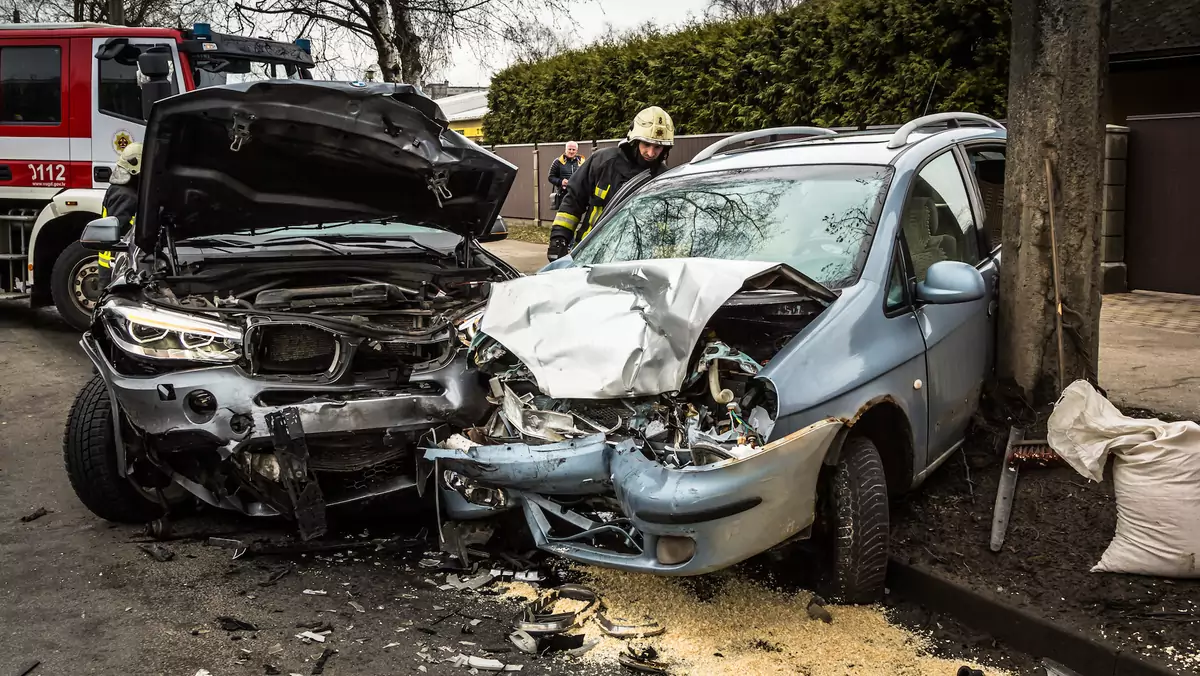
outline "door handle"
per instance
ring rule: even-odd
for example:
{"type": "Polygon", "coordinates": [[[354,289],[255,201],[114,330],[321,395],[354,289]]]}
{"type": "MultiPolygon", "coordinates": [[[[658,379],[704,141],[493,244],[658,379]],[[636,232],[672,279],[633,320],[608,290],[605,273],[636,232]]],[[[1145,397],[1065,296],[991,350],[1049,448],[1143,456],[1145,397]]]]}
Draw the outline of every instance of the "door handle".
{"type": "Polygon", "coordinates": [[[112,169],[105,166],[96,166],[93,170],[93,178],[95,182],[107,182],[111,179],[112,169]]]}

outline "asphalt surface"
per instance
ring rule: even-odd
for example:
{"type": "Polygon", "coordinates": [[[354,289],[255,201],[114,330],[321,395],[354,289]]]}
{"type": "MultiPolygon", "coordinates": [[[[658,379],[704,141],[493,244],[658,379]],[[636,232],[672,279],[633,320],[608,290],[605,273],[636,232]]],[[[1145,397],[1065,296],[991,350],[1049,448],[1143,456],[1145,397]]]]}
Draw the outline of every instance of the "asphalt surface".
{"type": "MultiPolygon", "coordinates": [[[[91,376],[91,366],[77,345],[78,338],[51,312],[28,310],[18,303],[0,303],[0,535],[0,674],[16,674],[34,660],[42,663],[32,674],[163,674],[192,676],[204,668],[216,676],[271,673],[264,665],[278,666],[282,673],[310,674],[325,647],[338,650],[325,667],[328,674],[417,673],[421,665],[431,674],[464,674],[467,670],[442,661],[461,652],[484,655],[480,648],[506,646],[507,625],[519,606],[490,597],[439,590],[424,580],[444,581],[445,574],[420,566],[424,548],[412,552],[231,558],[232,551],[185,540],[164,543],[175,558],[159,563],[137,546],[147,540],[140,527],[109,524],[91,515],[75,497],[62,466],[61,439],[65,417],[77,391],[91,376]],[[325,644],[306,644],[296,638],[298,622],[329,621],[334,627],[325,644]],[[258,631],[224,631],[218,623],[219,616],[232,616],[258,627],[258,631]],[[259,585],[290,565],[293,569],[272,586],[259,585]],[[49,513],[26,523],[20,520],[43,507],[49,513]],[[468,635],[461,632],[471,618],[483,620],[468,635]],[[324,596],[303,594],[305,589],[326,591],[324,596]]],[[[201,515],[177,522],[180,531],[252,530],[251,537],[287,532],[285,525],[233,517],[201,515]]],[[[593,666],[500,653],[494,657],[526,663],[523,674],[602,674],[593,666]]],[[[400,511],[394,524],[372,524],[369,536],[413,534],[427,520],[425,514],[400,511]]],[[[353,536],[365,528],[355,522],[353,536]]]]}

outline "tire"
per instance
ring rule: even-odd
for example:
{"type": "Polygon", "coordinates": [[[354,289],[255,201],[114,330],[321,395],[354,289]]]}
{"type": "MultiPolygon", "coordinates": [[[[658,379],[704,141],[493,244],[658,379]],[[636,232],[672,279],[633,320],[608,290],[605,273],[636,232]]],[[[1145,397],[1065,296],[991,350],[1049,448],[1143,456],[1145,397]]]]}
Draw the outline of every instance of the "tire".
{"type": "Polygon", "coordinates": [[[826,568],[822,577],[822,592],[841,603],[868,604],[882,600],[889,553],[889,512],[887,488],[882,460],[873,442],[865,437],[849,437],[843,447],[837,464],[825,478],[824,507],[822,511],[826,568]]]}
{"type": "MultiPolygon", "coordinates": [[[[81,270],[94,262],[98,254],[83,247],[80,242],[75,241],[60,253],[53,266],[51,276],[51,293],[54,304],[63,320],[72,327],[81,332],[86,331],[91,324],[92,310],[81,303],[75,286],[76,276],[81,270]]],[[[93,291],[86,283],[83,291],[93,291]]],[[[90,282],[98,284],[98,279],[90,282]]]]}
{"type": "Polygon", "coordinates": [[[116,446],[114,441],[112,409],[108,389],[101,377],[97,374],[85,385],[77,396],[68,417],[63,440],[64,463],[73,489],[83,504],[96,515],[108,521],[127,523],[144,523],[162,516],[163,509],[140,492],[129,479],[121,477],[117,472],[116,446]]]}

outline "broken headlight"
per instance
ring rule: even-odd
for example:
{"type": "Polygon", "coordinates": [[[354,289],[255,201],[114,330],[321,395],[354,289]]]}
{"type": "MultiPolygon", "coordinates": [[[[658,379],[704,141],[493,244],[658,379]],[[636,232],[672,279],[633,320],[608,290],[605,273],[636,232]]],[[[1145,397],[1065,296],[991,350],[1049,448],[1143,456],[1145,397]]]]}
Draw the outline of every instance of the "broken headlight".
{"type": "Polygon", "coordinates": [[[113,300],[104,305],[101,311],[111,339],[123,350],[132,354],[152,359],[181,360],[215,363],[232,363],[241,356],[242,334],[240,329],[213,319],[136,304],[113,300]]]}
{"type": "Polygon", "coordinates": [[[498,509],[504,509],[508,504],[508,496],[502,489],[486,487],[479,484],[465,476],[451,470],[444,470],[442,474],[443,486],[458,493],[469,502],[476,505],[498,509]]]}
{"type": "Polygon", "coordinates": [[[471,346],[478,333],[479,329],[484,313],[484,309],[480,309],[467,315],[460,319],[456,326],[460,340],[464,346],[471,346]]]}

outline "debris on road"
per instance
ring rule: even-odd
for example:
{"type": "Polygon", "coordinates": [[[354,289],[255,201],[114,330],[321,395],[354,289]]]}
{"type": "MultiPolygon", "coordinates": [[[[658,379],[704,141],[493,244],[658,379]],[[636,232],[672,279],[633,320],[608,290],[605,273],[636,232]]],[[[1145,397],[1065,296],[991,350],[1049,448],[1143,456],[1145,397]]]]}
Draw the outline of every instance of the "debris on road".
{"type": "Polygon", "coordinates": [[[293,571],[293,564],[289,563],[288,564],[277,569],[270,573],[266,579],[257,583],[261,587],[273,586],[281,579],[289,574],[293,571]]]}
{"type": "Polygon", "coordinates": [[[366,613],[365,607],[360,604],[354,601],[349,601],[348,603],[356,612],[361,613],[366,613]]]}
{"type": "Polygon", "coordinates": [[[26,676],[31,673],[41,664],[40,660],[35,660],[25,665],[22,669],[20,669],[17,671],[15,676],[26,676]]]}
{"type": "Polygon", "coordinates": [[[338,652],[337,650],[330,648],[325,648],[320,656],[317,660],[311,672],[312,676],[318,676],[323,673],[328,660],[338,652]]]}
{"type": "Polygon", "coordinates": [[[514,621],[514,629],[534,636],[564,632],[579,625],[599,604],[599,597],[592,589],[576,584],[565,584],[550,590],[526,606],[514,621]],[[580,602],[575,607],[564,611],[554,612],[560,600],[580,602]]]}
{"type": "Polygon", "coordinates": [[[657,660],[658,656],[657,652],[652,646],[641,650],[636,650],[630,645],[626,651],[619,654],[618,660],[621,665],[640,673],[664,675],[668,673],[668,665],[657,660]]]}
{"type": "Polygon", "coordinates": [[[316,632],[331,632],[333,629],[333,625],[329,621],[323,620],[316,620],[314,621],[296,623],[296,628],[307,629],[316,632]]]}
{"type": "Polygon", "coordinates": [[[303,631],[295,636],[303,640],[315,641],[321,643],[325,642],[326,635],[331,632],[325,632],[303,631]]]}
{"type": "Polygon", "coordinates": [[[489,570],[482,572],[475,576],[465,579],[455,574],[448,574],[446,580],[447,585],[452,588],[459,591],[468,590],[476,590],[489,584],[498,577],[497,571],[489,570]]]}
{"type": "Polygon", "coordinates": [[[521,630],[517,630],[509,634],[509,639],[517,648],[520,651],[527,654],[537,654],[538,648],[538,641],[526,631],[521,630]]]}
{"type": "Polygon", "coordinates": [[[305,589],[301,593],[307,595],[320,596],[324,596],[328,594],[325,590],[305,589]]]}
{"type": "Polygon", "coordinates": [[[806,611],[809,617],[814,620],[819,620],[827,624],[831,624],[833,620],[832,616],[825,606],[826,604],[823,598],[814,594],[811,598],[807,606],[806,611]]]}
{"type": "Polygon", "coordinates": [[[665,627],[653,620],[640,624],[629,622],[624,620],[612,621],[602,612],[597,612],[596,621],[604,633],[615,638],[642,638],[660,635],[665,631],[665,627]]]}
{"type": "Polygon", "coordinates": [[[264,669],[264,673],[267,676],[276,676],[281,674],[282,670],[278,666],[267,663],[264,663],[263,667],[264,669]]]}
{"type": "Polygon", "coordinates": [[[232,616],[218,616],[216,619],[221,628],[227,632],[240,631],[257,631],[258,627],[251,623],[232,616]]]}
{"type": "Polygon", "coordinates": [[[453,666],[466,667],[487,671],[504,672],[517,672],[523,670],[523,665],[506,664],[498,660],[465,655],[461,653],[449,661],[453,666]]]}
{"type": "Polygon", "coordinates": [[[213,676],[211,672],[206,669],[200,668],[193,676],[213,676]]]}
{"type": "Polygon", "coordinates": [[[164,546],[156,543],[148,543],[144,544],[139,544],[138,548],[154,559],[159,562],[165,562],[170,561],[175,558],[175,553],[171,550],[164,546]]]}
{"type": "Polygon", "coordinates": [[[20,521],[24,523],[31,522],[49,514],[51,512],[44,507],[39,507],[39,508],[27,515],[20,517],[20,521]]]}

